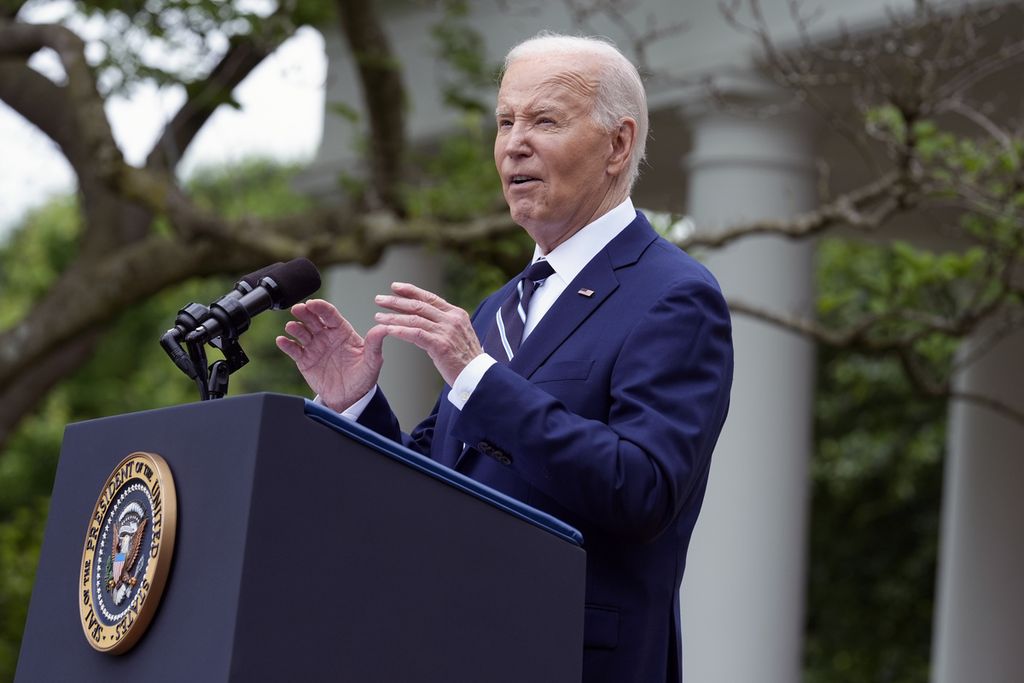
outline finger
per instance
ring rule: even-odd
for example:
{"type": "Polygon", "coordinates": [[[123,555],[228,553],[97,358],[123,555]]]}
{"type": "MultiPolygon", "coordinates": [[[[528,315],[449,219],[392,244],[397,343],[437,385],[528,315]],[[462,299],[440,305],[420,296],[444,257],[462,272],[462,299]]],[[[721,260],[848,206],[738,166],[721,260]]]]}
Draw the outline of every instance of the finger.
{"type": "Polygon", "coordinates": [[[292,315],[308,327],[311,333],[315,333],[325,328],[335,328],[340,326],[341,317],[334,306],[328,302],[321,300],[310,300],[306,302],[294,305],[291,309],[292,315]]]}
{"type": "Polygon", "coordinates": [[[318,314],[307,303],[295,304],[290,310],[295,319],[305,326],[311,331],[315,331],[320,329],[324,326],[318,314]]]}
{"type": "Polygon", "coordinates": [[[455,307],[437,294],[421,288],[409,283],[397,282],[393,282],[391,286],[392,291],[400,296],[421,301],[443,312],[447,312],[451,310],[455,307]]]}
{"type": "Polygon", "coordinates": [[[399,325],[388,324],[378,326],[383,328],[385,336],[392,337],[413,344],[429,354],[431,353],[433,346],[433,337],[422,328],[399,325]]]}
{"type": "Polygon", "coordinates": [[[293,340],[283,336],[277,336],[275,339],[276,346],[283,352],[290,357],[293,361],[298,362],[301,358],[304,352],[303,347],[298,344],[293,340]]]}
{"type": "Polygon", "coordinates": [[[371,364],[378,366],[382,364],[382,344],[387,335],[387,326],[381,325],[376,325],[368,331],[364,339],[364,355],[371,364]]]}
{"type": "Polygon", "coordinates": [[[379,306],[397,312],[417,316],[435,322],[440,322],[445,314],[442,311],[435,307],[421,300],[399,296],[389,295],[379,295],[375,297],[375,303],[379,306]]]}
{"type": "Polygon", "coordinates": [[[428,318],[414,314],[412,315],[378,312],[374,316],[376,322],[381,324],[417,328],[432,332],[438,329],[436,322],[428,318]]]}
{"type": "Polygon", "coordinates": [[[285,332],[293,337],[299,345],[306,346],[312,341],[313,337],[306,324],[296,321],[287,321],[284,327],[285,332]]]}
{"type": "Polygon", "coordinates": [[[317,317],[324,327],[331,329],[348,326],[348,322],[340,313],[336,307],[331,303],[321,299],[314,299],[306,302],[306,309],[312,313],[317,317]]]}

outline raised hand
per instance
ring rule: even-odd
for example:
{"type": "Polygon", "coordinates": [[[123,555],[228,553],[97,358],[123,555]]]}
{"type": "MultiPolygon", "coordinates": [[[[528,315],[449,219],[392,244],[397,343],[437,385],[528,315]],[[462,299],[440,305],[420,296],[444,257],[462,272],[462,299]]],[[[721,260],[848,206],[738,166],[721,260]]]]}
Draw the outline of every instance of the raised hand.
{"type": "Polygon", "coordinates": [[[385,329],[378,325],[368,331],[365,339],[359,336],[351,325],[332,304],[319,298],[294,305],[290,311],[296,319],[286,323],[285,332],[292,337],[280,336],[276,338],[276,345],[293,360],[309,386],[326,406],[339,412],[349,407],[369,391],[377,383],[382,365],[381,345],[386,334],[385,329]]]}
{"type": "Polygon", "coordinates": [[[392,295],[378,295],[375,299],[376,304],[391,311],[378,313],[374,316],[379,324],[371,333],[378,328],[383,328],[386,334],[416,345],[429,355],[445,382],[451,385],[468,363],[483,352],[469,316],[466,311],[449,303],[438,295],[410,284],[397,282],[392,284],[392,295]]]}

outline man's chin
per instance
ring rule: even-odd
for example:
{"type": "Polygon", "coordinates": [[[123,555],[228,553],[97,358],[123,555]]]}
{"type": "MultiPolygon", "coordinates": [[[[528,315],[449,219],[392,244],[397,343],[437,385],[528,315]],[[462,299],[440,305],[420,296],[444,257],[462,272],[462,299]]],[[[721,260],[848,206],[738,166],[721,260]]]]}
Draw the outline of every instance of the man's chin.
{"type": "Polygon", "coordinates": [[[509,211],[513,222],[522,227],[527,228],[527,224],[530,222],[532,214],[529,207],[524,207],[521,202],[513,202],[509,204],[509,211]]]}

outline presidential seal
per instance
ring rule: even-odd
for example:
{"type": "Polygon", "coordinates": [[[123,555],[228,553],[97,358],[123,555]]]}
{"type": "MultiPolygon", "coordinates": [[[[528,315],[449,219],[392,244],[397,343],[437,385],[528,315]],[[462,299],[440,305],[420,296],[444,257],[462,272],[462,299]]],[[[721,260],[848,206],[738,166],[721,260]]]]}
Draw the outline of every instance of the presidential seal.
{"type": "Polygon", "coordinates": [[[176,494],[172,475],[164,459],[154,453],[136,452],[125,458],[108,478],[99,496],[89,521],[82,558],[78,595],[81,623],[88,642],[96,650],[111,654],[121,654],[130,649],[144,633],[158,606],[173,552],[176,526],[176,494]]]}

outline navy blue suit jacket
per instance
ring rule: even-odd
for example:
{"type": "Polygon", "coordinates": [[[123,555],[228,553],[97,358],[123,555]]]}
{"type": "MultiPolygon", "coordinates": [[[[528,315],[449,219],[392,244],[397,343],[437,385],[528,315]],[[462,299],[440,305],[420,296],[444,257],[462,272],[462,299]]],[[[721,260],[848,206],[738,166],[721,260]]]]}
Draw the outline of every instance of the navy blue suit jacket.
{"type": "MultiPolygon", "coordinates": [[[[461,412],[446,399],[447,386],[430,416],[409,435],[403,435],[379,390],[359,422],[475,479],[566,521],[583,532],[587,558],[584,681],[609,683],[679,681],[681,666],[678,593],[690,537],[704,496],[712,452],[727,412],[733,367],[730,318],[719,287],[706,268],[656,234],[641,214],[580,272],[525,341],[509,365],[497,364],[488,370],[461,412]],[[594,291],[590,297],[577,293],[582,288],[594,291]]],[[[484,300],[473,319],[481,340],[514,281],[484,300]]]]}

